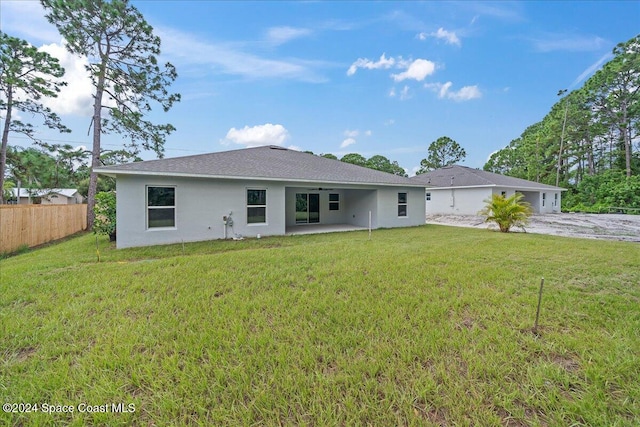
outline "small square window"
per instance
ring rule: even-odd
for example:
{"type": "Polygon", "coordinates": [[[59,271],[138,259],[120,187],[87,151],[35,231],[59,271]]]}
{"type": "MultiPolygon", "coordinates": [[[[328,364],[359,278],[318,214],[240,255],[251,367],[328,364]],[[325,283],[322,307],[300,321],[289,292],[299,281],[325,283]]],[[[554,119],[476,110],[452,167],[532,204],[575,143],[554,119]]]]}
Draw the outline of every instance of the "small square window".
{"type": "Polygon", "coordinates": [[[431,201],[431,194],[432,193],[428,192],[426,194],[426,201],[431,201]]]}

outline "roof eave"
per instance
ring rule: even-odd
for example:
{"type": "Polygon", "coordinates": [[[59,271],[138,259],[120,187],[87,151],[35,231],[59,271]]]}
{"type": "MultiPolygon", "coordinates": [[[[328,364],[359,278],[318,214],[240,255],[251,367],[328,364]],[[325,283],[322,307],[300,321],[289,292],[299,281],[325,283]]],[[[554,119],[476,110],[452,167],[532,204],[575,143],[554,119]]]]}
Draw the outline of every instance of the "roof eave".
{"type": "Polygon", "coordinates": [[[96,173],[116,178],[119,175],[148,176],[166,176],[186,178],[216,179],[233,180],[247,180],[277,182],[296,182],[304,184],[324,183],[352,185],[383,186],[403,187],[424,188],[424,184],[407,182],[408,183],[382,183],[358,181],[317,180],[300,179],[280,177],[237,176],[223,175],[197,174],[192,173],[170,172],[130,171],[115,169],[102,168],[100,169],[94,169],[96,173]]]}
{"type": "Polygon", "coordinates": [[[434,186],[426,186],[427,190],[434,189],[440,190],[445,189],[458,189],[481,188],[493,188],[497,187],[519,189],[526,190],[545,191],[543,190],[552,191],[567,191],[567,189],[559,187],[552,187],[554,186],[546,187],[528,187],[515,185],[484,184],[486,185],[479,185],[457,186],[440,186],[442,187],[434,186]]]}

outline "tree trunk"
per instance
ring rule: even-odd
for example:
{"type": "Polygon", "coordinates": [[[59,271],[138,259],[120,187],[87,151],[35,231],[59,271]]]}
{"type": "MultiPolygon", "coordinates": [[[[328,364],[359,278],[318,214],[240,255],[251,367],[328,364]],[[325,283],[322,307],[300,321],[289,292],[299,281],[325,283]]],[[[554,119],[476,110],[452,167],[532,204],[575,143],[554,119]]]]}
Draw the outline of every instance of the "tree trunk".
{"type": "Polygon", "coordinates": [[[106,67],[106,59],[104,59],[100,67],[94,100],[93,125],[93,143],[91,159],[91,172],[90,176],[87,200],[87,229],[90,230],[93,228],[95,216],[95,198],[97,191],[97,175],[93,168],[100,167],[101,141],[101,123],[102,99],[104,90],[106,67]]]}
{"type": "Polygon", "coordinates": [[[587,154],[587,165],[588,175],[590,176],[595,174],[594,150],[594,144],[590,133],[587,129],[585,140],[586,140],[587,148],[586,152],[587,154]]]}
{"type": "Polygon", "coordinates": [[[555,186],[559,186],[559,182],[561,169],[562,165],[562,159],[564,140],[565,131],[567,118],[568,106],[568,96],[565,100],[565,107],[563,123],[561,137],[560,146],[558,156],[558,161],[557,166],[555,186]]]}
{"type": "Polygon", "coordinates": [[[629,119],[628,121],[627,106],[625,102],[622,109],[623,111],[623,118],[622,116],[623,126],[622,128],[624,144],[625,152],[625,158],[626,176],[631,178],[631,157],[632,153],[631,148],[630,127],[629,119]]]}
{"type": "MultiPolygon", "coordinates": [[[[9,128],[11,120],[12,110],[12,86],[9,86],[7,96],[7,107],[6,114],[2,136],[2,139],[0,151],[0,204],[4,204],[4,178],[6,167],[6,156],[8,141],[9,128]]],[[[19,201],[19,194],[18,199],[19,201]]]]}

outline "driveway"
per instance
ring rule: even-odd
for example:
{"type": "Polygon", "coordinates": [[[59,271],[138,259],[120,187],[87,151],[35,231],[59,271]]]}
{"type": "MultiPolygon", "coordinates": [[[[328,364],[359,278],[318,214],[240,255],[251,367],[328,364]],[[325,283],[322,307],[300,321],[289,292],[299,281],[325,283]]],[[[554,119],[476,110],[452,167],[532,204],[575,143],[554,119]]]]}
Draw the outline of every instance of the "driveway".
{"type": "MultiPolygon", "coordinates": [[[[530,224],[525,227],[526,232],[533,233],[572,237],[640,242],[640,215],[610,214],[585,214],[560,213],[556,214],[533,215],[530,219],[530,224]]],[[[485,228],[497,230],[497,225],[490,223],[485,223],[483,217],[479,216],[447,215],[427,215],[426,222],[430,224],[435,224],[479,228],[485,228]]],[[[523,229],[515,228],[513,232],[523,232],[523,229]]]]}

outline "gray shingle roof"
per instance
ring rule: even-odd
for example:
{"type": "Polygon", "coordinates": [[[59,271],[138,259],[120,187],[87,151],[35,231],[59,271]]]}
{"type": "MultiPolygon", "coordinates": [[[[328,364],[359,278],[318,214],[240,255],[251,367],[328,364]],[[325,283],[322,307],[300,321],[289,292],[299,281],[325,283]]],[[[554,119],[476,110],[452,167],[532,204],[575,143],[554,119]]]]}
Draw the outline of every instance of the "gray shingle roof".
{"type": "Polygon", "coordinates": [[[96,172],[101,174],[116,175],[122,174],[145,175],[185,176],[220,178],[257,179],[308,182],[398,185],[413,187],[425,187],[421,183],[402,177],[315,155],[275,146],[258,147],[175,158],[161,159],[96,168],[96,172]]]}
{"type": "Polygon", "coordinates": [[[454,187],[466,187],[487,186],[508,187],[520,189],[543,190],[564,190],[562,188],[521,179],[457,165],[451,165],[410,178],[414,181],[433,188],[445,187],[449,188],[454,187]]]}

